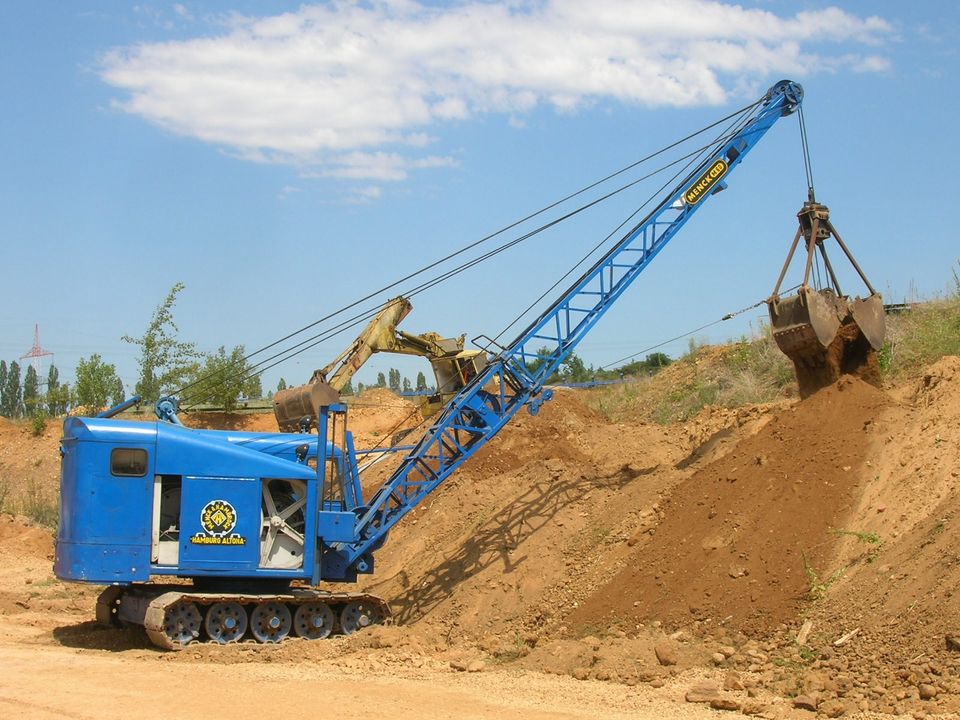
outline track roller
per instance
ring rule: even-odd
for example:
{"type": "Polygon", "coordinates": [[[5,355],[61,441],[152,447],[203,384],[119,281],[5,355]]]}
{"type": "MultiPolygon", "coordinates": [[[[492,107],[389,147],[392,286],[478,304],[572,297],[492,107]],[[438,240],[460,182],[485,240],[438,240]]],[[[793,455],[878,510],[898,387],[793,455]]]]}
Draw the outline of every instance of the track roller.
{"type": "Polygon", "coordinates": [[[346,604],[340,612],[340,624],[343,634],[350,635],[371,625],[381,623],[383,619],[378,606],[370,602],[362,600],[356,600],[346,604]]]}
{"type": "Polygon", "coordinates": [[[298,637],[312,640],[326,638],[332,633],[335,623],[335,614],[327,603],[315,602],[304,604],[298,607],[294,616],[294,629],[298,637]]]}
{"type": "Polygon", "coordinates": [[[248,625],[248,619],[246,610],[241,604],[234,602],[218,602],[207,608],[204,626],[207,636],[211,641],[222,644],[228,644],[240,640],[246,632],[248,625]]]}
{"type": "Polygon", "coordinates": [[[288,636],[292,626],[292,615],[286,605],[277,601],[267,601],[257,605],[251,613],[250,618],[251,633],[256,640],[262,643],[275,643],[280,642],[288,636]]]}

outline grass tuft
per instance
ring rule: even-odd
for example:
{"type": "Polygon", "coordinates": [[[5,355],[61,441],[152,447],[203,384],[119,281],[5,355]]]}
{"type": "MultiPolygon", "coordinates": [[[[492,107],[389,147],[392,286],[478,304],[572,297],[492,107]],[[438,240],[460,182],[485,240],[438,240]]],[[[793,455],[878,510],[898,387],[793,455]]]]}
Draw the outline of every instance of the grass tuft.
{"type": "Polygon", "coordinates": [[[888,317],[887,341],[881,350],[879,358],[881,370],[888,382],[896,382],[917,374],[920,369],[947,355],[960,355],[960,277],[958,260],[957,267],[952,269],[953,286],[946,294],[927,302],[913,304],[909,310],[898,315],[888,317]]]}

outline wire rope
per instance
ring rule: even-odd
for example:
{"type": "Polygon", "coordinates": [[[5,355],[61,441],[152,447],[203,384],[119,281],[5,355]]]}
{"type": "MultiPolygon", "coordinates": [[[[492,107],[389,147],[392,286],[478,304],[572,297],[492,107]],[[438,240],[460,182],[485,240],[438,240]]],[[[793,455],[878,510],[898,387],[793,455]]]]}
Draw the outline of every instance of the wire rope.
{"type": "MultiPolygon", "coordinates": [[[[729,131],[723,136],[639,178],[633,180],[493,249],[416,286],[403,293],[404,297],[413,297],[547,230],[685,161],[687,165],[665,183],[642,205],[617,228],[622,227],[686,169],[696,162],[696,158],[733,135],[736,131],[729,131]]],[[[254,364],[239,380],[244,381],[296,356],[376,315],[386,303],[353,316],[327,330],[309,337],[254,364]]],[[[195,406],[232,380],[237,373],[231,374],[229,367],[191,383],[178,391],[183,392],[202,383],[217,374],[223,374],[224,378],[212,388],[206,388],[206,397],[191,398],[183,403],[186,410],[188,405],[195,406]]],[[[586,255],[587,258],[611,236],[615,233],[616,229],[586,255]]],[[[584,260],[580,260],[563,278],[573,272],[584,260]]],[[[332,317],[342,311],[327,316],[332,317]]],[[[257,353],[252,353],[247,357],[251,357],[257,353]]]]}
{"type": "MultiPolygon", "coordinates": [[[[578,190],[451,253],[367,295],[244,356],[236,365],[243,363],[257,355],[266,351],[391,289],[520,225],[589,191],[733,118],[744,115],[759,105],[758,100],[678,140],[583,187],[578,190]]],[[[715,141],[710,144],[641,178],[619,188],[497,248],[496,250],[479,257],[424,283],[406,295],[415,294],[446,280],[524,240],[529,238],[592,207],[695,154],[715,145],[715,141]]],[[[319,333],[263,360],[252,366],[256,373],[246,372],[244,379],[263,372],[277,364],[264,364],[285,355],[282,361],[290,358],[359,323],[375,314],[382,305],[374,309],[355,316],[349,321],[334,326],[336,333],[319,333]]],[[[177,390],[174,394],[181,394],[217,375],[226,375],[221,385],[229,381],[230,371],[226,368],[200,377],[177,390]]],[[[216,391],[212,388],[208,394],[216,391]]]]}

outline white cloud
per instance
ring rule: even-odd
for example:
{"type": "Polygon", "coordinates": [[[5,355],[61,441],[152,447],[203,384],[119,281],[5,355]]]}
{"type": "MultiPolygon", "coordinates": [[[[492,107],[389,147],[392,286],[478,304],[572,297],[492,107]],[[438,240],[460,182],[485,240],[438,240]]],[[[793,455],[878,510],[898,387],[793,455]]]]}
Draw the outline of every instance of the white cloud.
{"type": "Polygon", "coordinates": [[[175,14],[186,20],[194,20],[193,16],[190,12],[186,7],[186,6],[180,3],[173,4],[173,10],[175,14]]]}
{"type": "Polygon", "coordinates": [[[447,156],[430,156],[412,159],[398,153],[375,152],[371,153],[357,151],[346,154],[329,156],[319,170],[307,170],[302,173],[304,177],[330,177],[363,180],[396,181],[407,179],[408,170],[445,167],[453,167],[457,165],[454,158],[447,156]]]}
{"type": "Polygon", "coordinates": [[[360,199],[369,201],[381,198],[382,192],[380,186],[367,186],[365,187],[357,188],[355,191],[355,196],[360,199]]]}
{"type": "MultiPolygon", "coordinates": [[[[408,158],[399,151],[436,142],[429,131],[439,125],[493,113],[503,113],[512,126],[523,126],[523,116],[542,104],[564,113],[604,101],[651,107],[719,104],[748,90],[754,92],[783,75],[803,76],[818,71],[878,72],[890,66],[877,48],[892,37],[893,27],[878,17],[860,17],[834,7],[787,16],[712,0],[540,0],[466,1],[447,7],[427,7],[411,0],[384,0],[368,3],[332,2],[266,18],[232,17],[227,29],[214,36],[113,49],[102,57],[102,79],[125,93],[114,105],[176,133],[213,143],[249,160],[292,163],[305,168],[304,175],[396,181],[405,179],[410,169],[454,165],[449,157],[408,158]],[[856,52],[856,45],[870,46],[870,54],[856,52]]],[[[181,18],[190,14],[183,5],[173,6],[181,18]]]]}

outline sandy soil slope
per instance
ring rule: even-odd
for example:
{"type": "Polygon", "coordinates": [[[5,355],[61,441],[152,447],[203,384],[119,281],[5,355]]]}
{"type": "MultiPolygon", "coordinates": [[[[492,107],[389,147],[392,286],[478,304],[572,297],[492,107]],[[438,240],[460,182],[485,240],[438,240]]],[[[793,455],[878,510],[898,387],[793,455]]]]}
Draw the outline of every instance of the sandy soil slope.
{"type": "MultiPolygon", "coordinates": [[[[334,697],[344,717],[369,717],[374,696],[376,711],[405,717],[707,717],[706,704],[683,701],[693,686],[707,681],[720,705],[771,718],[813,716],[800,705],[829,716],[864,717],[873,714],[955,718],[960,711],[960,540],[956,527],[960,509],[960,358],[945,358],[908,385],[884,392],[849,377],[803,401],[731,410],[710,407],[687,423],[663,426],[635,420],[613,424],[583,405],[575,392],[561,392],[536,418],[523,414],[399,526],[377,558],[379,571],[361,585],[391,600],[399,625],[323,642],[198,647],[166,655],[151,649],[140,632],[103,629],[92,623],[95,589],[63,585],[50,576],[51,532],[7,515],[0,516],[0,706],[11,716],[96,717],[165,712],[142,698],[177,697],[180,718],[198,716],[219,699],[230,698],[232,716],[262,716],[264,704],[296,712],[334,697]]],[[[0,476],[9,504],[56,494],[57,428],[33,439],[26,427],[0,421],[0,476]]],[[[374,445],[400,426],[421,420],[407,402],[383,392],[382,407],[353,410],[362,445],[374,445]]],[[[231,420],[244,428],[267,431],[270,417],[231,420]]],[[[370,472],[382,477],[392,460],[370,472]]]]}

